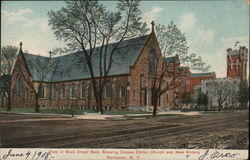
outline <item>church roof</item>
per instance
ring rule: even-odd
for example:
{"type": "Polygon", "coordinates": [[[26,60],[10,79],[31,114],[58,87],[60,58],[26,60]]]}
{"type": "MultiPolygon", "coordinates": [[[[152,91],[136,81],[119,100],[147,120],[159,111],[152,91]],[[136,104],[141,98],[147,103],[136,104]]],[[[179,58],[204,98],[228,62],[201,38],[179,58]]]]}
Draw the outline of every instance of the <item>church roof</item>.
{"type": "Polygon", "coordinates": [[[212,76],[216,73],[212,72],[207,72],[203,73],[193,73],[189,75],[192,77],[201,77],[212,76]]]}
{"type": "MultiPolygon", "coordinates": [[[[57,82],[62,81],[77,80],[91,78],[87,68],[86,64],[82,62],[79,62],[80,58],[84,55],[80,52],[70,53],[70,54],[53,58],[52,59],[57,65],[55,72],[50,72],[44,80],[46,82],[57,82]]],[[[115,75],[119,75],[128,74],[130,66],[132,66],[136,60],[145,44],[149,36],[149,35],[142,36],[123,41],[114,52],[113,57],[114,60],[108,76],[115,75]]],[[[42,81],[41,77],[37,71],[39,67],[38,64],[34,63],[36,59],[43,60],[41,61],[45,61],[50,57],[45,57],[27,53],[23,53],[29,70],[32,75],[34,81],[42,81]]],[[[93,70],[95,77],[99,77],[99,56],[98,51],[101,47],[97,47],[94,52],[92,58],[93,70]]],[[[110,52],[116,43],[112,43],[108,45],[108,55],[110,55],[110,52]]],[[[107,58],[107,65],[109,61],[107,58]]]]}
{"type": "MultiPolygon", "coordinates": [[[[172,63],[176,61],[177,60],[178,60],[178,55],[176,55],[174,56],[165,58],[165,61],[168,63],[172,63]]],[[[179,61],[177,61],[178,62],[179,64],[179,61]]]]}

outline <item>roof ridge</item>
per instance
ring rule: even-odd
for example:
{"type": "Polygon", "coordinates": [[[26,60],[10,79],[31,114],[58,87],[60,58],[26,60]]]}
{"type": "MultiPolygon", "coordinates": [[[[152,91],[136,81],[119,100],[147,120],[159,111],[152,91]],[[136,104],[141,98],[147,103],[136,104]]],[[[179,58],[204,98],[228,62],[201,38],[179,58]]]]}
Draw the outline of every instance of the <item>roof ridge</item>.
{"type": "MultiPolygon", "coordinates": [[[[56,57],[52,57],[52,59],[58,58],[62,57],[67,56],[78,53],[79,52],[83,52],[81,51],[77,51],[63,55],[58,56],[56,57]]],[[[151,34],[146,34],[144,35],[135,37],[128,39],[127,39],[121,42],[127,42],[125,41],[133,40],[137,38],[141,38],[145,36],[149,36],[151,34]]],[[[35,54],[27,53],[23,53],[26,54],[42,57],[46,58],[50,58],[48,56],[44,56],[35,54]]],[[[112,45],[118,43],[118,40],[117,42],[113,42],[108,44],[108,45],[112,45]]],[[[102,46],[96,46],[98,47],[94,47],[97,49],[101,47],[102,46]]],[[[87,51],[89,50],[88,48],[87,51]]],[[[105,44],[104,46],[106,46],[105,44]]]]}

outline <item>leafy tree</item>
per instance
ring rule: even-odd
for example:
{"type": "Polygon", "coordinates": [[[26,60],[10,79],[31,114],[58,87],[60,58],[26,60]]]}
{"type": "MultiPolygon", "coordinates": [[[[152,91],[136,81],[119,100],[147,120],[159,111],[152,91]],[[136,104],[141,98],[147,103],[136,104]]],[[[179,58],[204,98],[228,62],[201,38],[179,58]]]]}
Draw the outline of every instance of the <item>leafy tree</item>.
{"type": "MultiPolygon", "coordinates": [[[[17,58],[18,48],[15,46],[8,45],[1,48],[0,59],[0,78],[3,74],[6,78],[7,75],[9,77],[13,74],[12,73],[17,58]]],[[[8,102],[8,106],[7,110],[11,110],[10,99],[10,93],[11,89],[10,82],[10,78],[8,78],[7,79],[5,84],[7,85],[6,90],[8,97],[7,96],[8,102]]]]}
{"type": "Polygon", "coordinates": [[[156,24],[156,33],[160,48],[162,53],[164,57],[173,56],[177,54],[179,55],[181,63],[182,63],[186,66],[187,66],[194,70],[207,71],[208,71],[211,66],[202,61],[202,59],[199,55],[199,58],[195,53],[191,53],[191,55],[188,51],[188,45],[187,43],[185,34],[180,31],[174,23],[172,20],[167,26],[158,24],[157,26],[156,24]]]}
{"type": "Polygon", "coordinates": [[[14,68],[15,63],[17,58],[18,50],[19,49],[15,46],[8,45],[1,48],[1,57],[0,55],[1,60],[0,71],[1,69],[0,73],[1,73],[0,75],[5,74],[11,75],[14,68]]]}
{"type": "Polygon", "coordinates": [[[124,40],[146,33],[146,23],[141,23],[141,13],[139,7],[139,1],[137,0],[130,1],[126,0],[122,0],[118,1],[116,7],[117,11],[108,11],[105,6],[98,1],[94,0],[95,1],[66,1],[67,6],[57,11],[51,11],[48,13],[49,17],[49,24],[54,32],[55,36],[59,39],[64,40],[67,44],[67,51],[80,51],[78,53],[79,63],[85,64],[87,70],[91,78],[91,82],[93,87],[95,100],[97,105],[97,111],[103,113],[102,102],[104,86],[107,80],[107,76],[109,75],[110,69],[115,60],[114,57],[114,53],[119,47],[124,40]],[[99,58],[98,67],[99,76],[93,71],[93,54],[98,54],[99,58]],[[113,41],[117,42],[108,50],[108,45],[113,41]],[[96,84],[96,77],[100,77],[97,81],[99,82],[96,84]]]}
{"type": "Polygon", "coordinates": [[[189,104],[193,102],[193,99],[190,92],[184,92],[182,96],[182,102],[185,104],[189,104]]]}
{"type": "Polygon", "coordinates": [[[244,80],[239,83],[238,99],[239,104],[240,102],[241,109],[246,108],[247,106],[247,104],[249,100],[249,89],[248,82],[245,80],[244,80]]]}
{"type": "Polygon", "coordinates": [[[198,96],[197,100],[197,104],[200,106],[204,106],[205,112],[207,107],[208,102],[208,98],[207,94],[203,93],[200,93],[198,96]]]}

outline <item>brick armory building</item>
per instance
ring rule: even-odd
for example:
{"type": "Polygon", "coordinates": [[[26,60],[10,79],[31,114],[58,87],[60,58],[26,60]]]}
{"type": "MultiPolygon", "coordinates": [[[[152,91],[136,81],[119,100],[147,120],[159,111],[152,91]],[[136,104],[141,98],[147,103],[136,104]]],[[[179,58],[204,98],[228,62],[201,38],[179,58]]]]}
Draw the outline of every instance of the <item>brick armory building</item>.
{"type": "Polygon", "coordinates": [[[247,78],[247,69],[248,53],[248,49],[244,46],[240,46],[239,49],[236,49],[232,50],[232,48],[228,48],[227,51],[227,77],[236,78],[240,78],[242,80],[246,80],[247,78]]]}
{"type": "MultiPolygon", "coordinates": [[[[11,79],[11,107],[35,107],[35,95],[31,87],[27,82],[32,84],[37,92],[40,86],[39,98],[38,103],[41,108],[69,108],[73,105],[83,109],[95,109],[96,107],[95,100],[93,94],[90,76],[88,72],[77,65],[75,65],[79,59],[77,57],[75,52],[67,55],[51,58],[58,63],[56,71],[48,76],[42,83],[39,74],[32,63],[37,59],[46,59],[50,58],[22,52],[22,47],[20,44],[20,49],[11,79]],[[63,70],[68,70],[67,74],[61,74],[63,70]]],[[[151,58],[161,54],[160,50],[154,31],[152,30],[151,34],[123,41],[120,45],[125,47],[120,47],[121,49],[116,50],[114,54],[114,62],[109,73],[106,84],[104,88],[103,103],[104,110],[118,109],[119,110],[143,110],[152,104],[151,99],[152,96],[150,88],[151,83],[150,68],[155,66],[154,62],[151,58]]],[[[169,91],[161,96],[159,103],[159,106],[166,107],[173,105],[173,91],[169,91]]],[[[98,57],[95,53],[93,59],[94,64],[93,68],[95,74],[98,73],[98,57]]],[[[166,63],[162,57],[160,63],[166,63]]],[[[112,46],[112,44],[108,46],[108,48],[112,46]]]]}

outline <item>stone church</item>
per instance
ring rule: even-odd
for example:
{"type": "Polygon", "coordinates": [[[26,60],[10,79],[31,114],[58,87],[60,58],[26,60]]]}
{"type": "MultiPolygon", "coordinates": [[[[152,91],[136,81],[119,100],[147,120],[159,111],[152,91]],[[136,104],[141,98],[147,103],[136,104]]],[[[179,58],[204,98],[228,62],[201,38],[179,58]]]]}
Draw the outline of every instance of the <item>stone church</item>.
{"type": "MultiPolygon", "coordinates": [[[[58,62],[55,72],[49,74],[42,80],[35,66],[40,64],[34,64],[36,59],[45,60],[52,57],[45,57],[23,52],[22,49],[22,44],[20,44],[20,50],[11,79],[11,107],[35,107],[35,99],[34,88],[37,93],[40,89],[38,102],[40,108],[56,108],[67,109],[74,105],[78,108],[85,109],[96,109],[96,104],[93,94],[91,78],[88,72],[78,65],[74,65],[79,61],[75,53],[72,53],[65,55],[52,58],[53,60],[58,62]],[[67,69],[67,74],[61,74],[61,73],[67,69]]],[[[152,92],[150,88],[151,82],[150,69],[155,66],[152,56],[161,55],[160,49],[153,28],[150,34],[123,41],[120,46],[128,46],[115,51],[114,56],[114,62],[109,73],[104,89],[103,106],[103,110],[146,110],[146,107],[152,106],[152,92]]],[[[168,91],[162,95],[159,102],[159,106],[164,107],[173,107],[173,91],[168,91]]],[[[95,75],[98,79],[98,56],[93,55],[94,66],[93,67],[95,75]]],[[[162,56],[163,61],[160,63],[167,63],[162,56]]]]}

